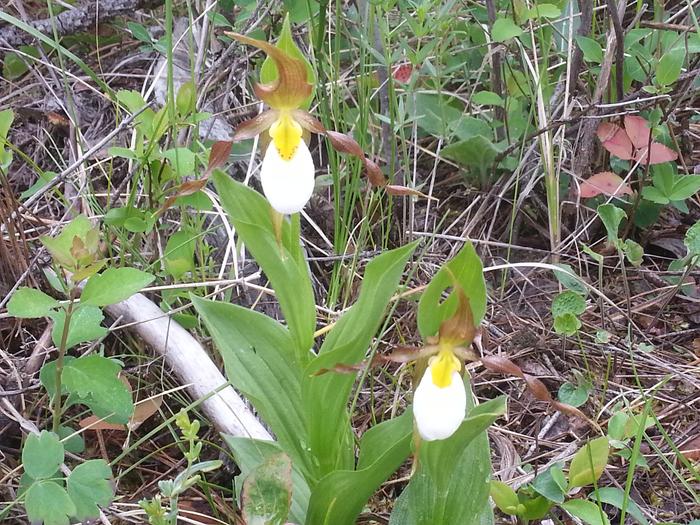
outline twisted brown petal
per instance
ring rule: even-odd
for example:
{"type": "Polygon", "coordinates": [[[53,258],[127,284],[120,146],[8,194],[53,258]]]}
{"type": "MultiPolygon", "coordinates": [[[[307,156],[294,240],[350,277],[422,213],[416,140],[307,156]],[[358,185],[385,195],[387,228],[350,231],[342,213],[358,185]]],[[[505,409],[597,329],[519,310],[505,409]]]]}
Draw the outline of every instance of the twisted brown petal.
{"type": "Polygon", "coordinates": [[[273,108],[291,110],[300,106],[312,93],[312,87],[307,80],[307,70],[305,64],[300,60],[293,58],[277,47],[267,42],[255,39],[234,32],[225,32],[226,35],[243,43],[263,50],[275,63],[278,73],[278,77],[275,81],[268,84],[255,84],[255,90],[256,96],[273,108]]]}

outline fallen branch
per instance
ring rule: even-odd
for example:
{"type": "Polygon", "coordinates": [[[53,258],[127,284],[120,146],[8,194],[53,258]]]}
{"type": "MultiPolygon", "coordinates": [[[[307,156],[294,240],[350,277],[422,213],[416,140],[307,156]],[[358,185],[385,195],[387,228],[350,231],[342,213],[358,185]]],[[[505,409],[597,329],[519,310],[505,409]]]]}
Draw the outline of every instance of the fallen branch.
{"type": "Polygon", "coordinates": [[[174,371],[182,384],[186,385],[190,394],[195,400],[202,399],[202,409],[218,431],[238,437],[248,437],[264,440],[273,440],[270,434],[248,408],[242,399],[227,382],[217,367],[197,340],[144,295],[139,293],[122,302],[105,307],[105,311],[114,318],[121,318],[123,324],[128,324],[130,329],[164,358],[166,365],[174,371]]]}
{"type": "MultiPolygon", "coordinates": [[[[74,34],[87,29],[99,22],[129,13],[141,8],[152,7],[162,4],[162,0],[103,0],[99,2],[89,1],[81,5],[63,12],[52,18],[37,20],[28,22],[31,27],[48,36],[53,36],[53,28],[55,24],[58,36],[74,34]]],[[[13,47],[31,43],[35,37],[15,26],[0,27],[0,43],[13,47]]]]}

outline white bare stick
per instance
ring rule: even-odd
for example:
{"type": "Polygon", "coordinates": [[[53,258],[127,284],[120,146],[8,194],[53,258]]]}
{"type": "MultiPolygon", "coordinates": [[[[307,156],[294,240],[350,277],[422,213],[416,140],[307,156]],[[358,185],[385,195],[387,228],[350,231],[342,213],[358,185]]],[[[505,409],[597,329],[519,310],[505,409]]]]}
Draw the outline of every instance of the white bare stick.
{"type": "Polygon", "coordinates": [[[199,343],[193,336],[167,315],[143,294],[138,293],[126,300],[116,304],[105,307],[105,311],[114,318],[122,318],[123,324],[131,324],[130,329],[164,358],[165,362],[175,373],[194,399],[203,399],[202,404],[203,410],[218,431],[238,437],[247,437],[271,441],[273,438],[230,385],[226,386],[227,381],[199,343]]]}

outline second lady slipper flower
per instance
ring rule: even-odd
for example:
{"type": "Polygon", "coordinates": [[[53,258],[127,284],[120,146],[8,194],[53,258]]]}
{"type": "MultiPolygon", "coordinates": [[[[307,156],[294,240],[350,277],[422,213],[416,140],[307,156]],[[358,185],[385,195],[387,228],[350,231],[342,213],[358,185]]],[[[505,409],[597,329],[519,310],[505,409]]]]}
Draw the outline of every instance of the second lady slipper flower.
{"type": "Polygon", "coordinates": [[[466,417],[467,394],[462,375],[462,360],[476,360],[476,355],[468,348],[474,338],[476,332],[470,303],[462,288],[455,284],[458,303],[455,313],[441,323],[437,339],[429,338],[427,346],[416,350],[407,348],[395,352],[389,359],[396,362],[405,362],[428,357],[428,364],[414,392],[413,401],[413,412],[416,429],[423,440],[428,441],[447,439],[456,432],[466,417]]]}

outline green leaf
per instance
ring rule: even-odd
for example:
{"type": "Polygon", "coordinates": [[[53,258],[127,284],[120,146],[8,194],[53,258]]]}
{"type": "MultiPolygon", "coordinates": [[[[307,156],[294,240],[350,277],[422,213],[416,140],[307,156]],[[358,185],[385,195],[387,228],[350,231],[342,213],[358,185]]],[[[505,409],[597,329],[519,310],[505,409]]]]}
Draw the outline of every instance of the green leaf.
{"type": "Polygon", "coordinates": [[[590,493],[589,498],[593,500],[597,497],[601,502],[612,505],[619,509],[623,508],[625,499],[627,500],[627,506],[626,504],[627,513],[633,517],[636,521],[642,525],[648,525],[649,523],[639,507],[631,498],[625,498],[625,493],[625,492],[616,487],[602,487],[604,488],[599,488],[597,493],[590,493]]]}
{"type": "Polygon", "coordinates": [[[22,459],[24,470],[32,479],[37,480],[48,478],[55,475],[64,460],[64,447],[57,434],[44,430],[39,435],[35,434],[30,434],[26,440],[22,452],[22,459]]]}
{"type": "Polygon", "coordinates": [[[286,454],[280,453],[268,458],[249,473],[245,480],[242,491],[242,513],[246,525],[284,525],[287,521],[290,509],[292,490],[292,464],[290,459],[286,454]]]}
{"type": "Polygon", "coordinates": [[[81,295],[81,304],[100,306],[104,306],[120,302],[128,298],[138,292],[156,279],[153,275],[134,268],[125,267],[123,268],[109,268],[100,274],[93,275],[87,282],[81,295]]]}
{"type": "Polygon", "coordinates": [[[294,342],[298,362],[304,363],[309,361],[316,321],[315,301],[308,272],[308,267],[299,240],[299,214],[295,214],[290,221],[283,221],[281,244],[276,241],[271,219],[271,207],[262,195],[248,187],[230,178],[227,174],[216,170],[212,177],[224,208],[229,215],[238,234],[272,284],[294,342]]]}
{"type": "Polygon", "coordinates": [[[623,245],[623,251],[625,255],[628,260],[633,266],[638,267],[641,265],[643,259],[644,251],[641,245],[634,241],[630,239],[626,239],[623,245]]]}
{"type": "Polygon", "coordinates": [[[71,361],[65,364],[63,372],[63,378],[67,391],[74,394],[80,398],[81,402],[89,406],[98,417],[110,416],[109,421],[117,423],[127,423],[134,409],[131,393],[118,377],[122,366],[114,360],[98,355],[87,355],[71,361]]]}
{"type": "Polygon", "coordinates": [[[512,38],[514,38],[523,34],[523,30],[513,22],[513,20],[509,18],[497,18],[494,23],[491,32],[492,40],[496,42],[504,42],[512,38]]]}
{"type": "Polygon", "coordinates": [[[69,525],[70,521],[68,516],[75,516],[76,508],[64,488],[54,481],[42,480],[32,484],[25,494],[25,505],[28,515],[28,519],[32,524],[59,525],[69,525]]]}
{"type": "Polygon", "coordinates": [[[416,119],[418,127],[430,134],[437,137],[451,137],[453,124],[459,122],[463,115],[463,107],[460,101],[454,98],[441,93],[417,93],[414,97],[410,97],[407,103],[407,109],[408,113],[412,118],[416,119]]]}
{"type": "Polygon", "coordinates": [[[409,455],[413,430],[412,413],[409,411],[398,417],[375,426],[365,433],[360,444],[361,455],[357,470],[337,470],[326,475],[312,490],[307,519],[308,524],[355,525],[357,517],[377,488],[397,470],[409,455]]]}
{"type": "Polygon", "coordinates": [[[494,92],[488,91],[481,91],[474,94],[472,98],[472,103],[479,105],[491,105],[500,107],[504,107],[505,103],[502,97],[494,92]]]}
{"type": "Polygon", "coordinates": [[[134,160],[138,160],[138,153],[135,151],[129,148],[113,146],[108,149],[108,155],[113,157],[117,157],[134,160]]]}
{"type": "Polygon", "coordinates": [[[553,301],[551,309],[553,317],[559,317],[567,314],[571,314],[577,316],[581,315],[586,310],[586,302],[584,297],[574,291],[568,290],[557,295],[553,301]]]}
{"type": "Polygon", "coordinates": [[[99,517],[100,510],[97,506],[107,507],[110,503],[114,495],[111,481],[112,475],[111,469],[104,459],[92,459],[85,462],[75,467],[67,479],[67,485],[68,493],[76,508],[74,515],[79,520],[93,519],[99,517]]]}
{"type": "Polygon", "coordinates": [[[177,279],[189,272],[194,272],[194,267],[195,241],[196,237],[190,230],[181,230],[176,232],[168,239],[163,256],[166,270],[171,276],[177,279]]]}
{"type": "MultiPolygon", "coordinates": [[[[316,75],[312,65],[294,42],[291,32],[289,14],[286,15],[276,46],[290,56],[303,62],[307,71],[307,82],[312,85],[312,92],[302,105],[305,110],[309,108],[315,94],[316,88],[316,75]]],[[[262,65],[260,72],[260,79],[261,83],[265,84],[274,82],[278,77],[278,73],[276,65],[272,59],[268,55],[262,65]]]]}
{"type": "MultiPolygon", "coordinates": [[[[256,468],[270,458],[283,452],[278,443],[274,442],[257,440],[246,438],[223,435],[225,441],[232,452],[234,459],[242,474],[237,479],[246,476],[256,468]]],[[[310,489],[304,477],[293,461],[292,466],[292,495],[291,508],[288,520],[294,523],[301,524],[306,522],[307,507],[310,497],[310,489]]],[[[242,483],[236,483],[239,488],[242,483]]]]}
{"type": "MultiPolygon", "coordinates": [[[[83,306],[77,306],[71,317],[68,329],[68,335],[66,341],[66,349],[69,349],[78,344],[99,339],[103,337],[108,333],[107,329],[101,326],[104,316],[101,310],[95,306],[85,305],[83,306]]],[[[60,346],[65,322],[65,310],[61,309],[50,313],[49,315],[53,321],[52,336],[53,343],[58,347],[60,346]]]]}
{"type": "Polygon", "coordinates": [[[559,504],[564,502],[567,486],[567,482],[560,464],[554,464],[544,472],[538,475],[532,482],[532,486],[535,491],[551,501],[559,504]]]}
{"type": "Polygon", "coordinates": [[[39,238],[57,263],[65,266],[70,267],[76,262],[71,252],[71,248],[73,245],[73,239],[76,237],[84,239],[89,231],[93,228],[89,219],[83,215],[79,215],[63,228],[60,234],[55,237],[43,236],[39,238]]]}
{"type": "Polygon", "coordinates": [[[586,61],[600,64],[603,59],[603,50],[601,45],[595,40],[591,38],[579,35],[575,37],[577,43],[583,54],[586,61]]]}
{"type": "Polygon", "coordinates": [[[558,399],[563,403],[576,407],[582,406],[588,400],[591,388],[592,388],[590,384],[583,384],[575,385],[570,382],[566,382],[560,386],[558,393],[558,399]]]}
{"type": "Polygon", "coordinates": [[[580,519],[589,525],[610,525],[609,520],[602,510],[595,504],[587,500],[575,499],[571,499],[560,505],[562,508],[572,515],[580,519]]]}
{"type": "Polygon", "coordinates": [[[178,113],[181,117],[185,117],[195,110],[196,100],[196,90],[194,82],[188,81],[181,85],[178,91],[176,99],[176,106],[178,113]]]}
{"type": "Polygon", "coordinates": [[[469,300],[474,320],[475,326],[479,325],[485,314],[487,296],[482,263],[471,243],[467,241],[457,255],[443,266],[432,279],[420,298],[418,309],[418,328],[423,339],[436,335],[442,322],[453,316],[458,306],[458,296],[452,289],[454,284],[453,279],[459,283],[469,300]],[[449,290],[450,294],[443,301],[443,294],[449,290]]]}
{"type": "Polygon", "coordinates": [[[567,289],[577,293],[584,297],[588,295],[588,290],[580,277],[579,278],[573,268],[569,265],[560,263],[554,264],[562,270],[554,270],[554,274],[558,281],[567,289]]]}
{"type": "Polygon", "coordinates": [[[619,226],[623,218],[626,218],[626,213],[621,209],[611,204],[605,204],[598,206],[597,211],[607,231],[608,242],[612,244],[617,244],[619,226]]]}
{"type": "MultiPolygon", "coordinates": [[[[66,451],[75,454],[81,454],[85,449],[85,443],[81,433],[77,433],[73,428],[66,426],[59,426],[57,433],[63,444],[66,451]]],[[[55,391],[55,384],[54,389],[55,391]]]]}
{"type": "Polygon", "coordinates": [[[169,161],[175,173],[178,177],[183,177],[194,174],[195,169],[195,155],[190,149],[183,147],[177,147],[164,151],[162,156],[169,161]]]}
{"type": "Polygon", "coordinates": [[[152,44],[152,39],[150,34],[147,28],[141,24],[129,21],[127,22],[127,26],[132,35],[135,39],[148,44],[152,44]]]}
{"type": "Polygon", "coordinates": [[[311,458],[302,445],[306,433],[301,402],[301,384],[302,364],[298,362],[294,349],[294,343],[287,329],[274,320],[260,313],[233,304],[211,301],[191,296],[192,302],[212,337],[223,359],[228,379],[236,389],[244,393],[276,435],[279,442],[305,474],[312,463],[311,458]],[[278,395],[281,390],[285,395],[278,395]]]}
{"type": "Polygon", "coordinates": [[[465,166],[474,167],[481,169],[487,169],[501,150],[489,139],[481,135],[476,135],[472,137],[446,146],[441,152],[445,157],[465,166]]]}
{"type": "Polygon", "coordinates": [[[367,265],[357,301],[337,322],[324,341],[318,355],[303,372],[302,399],[308,426],[308,446],[318,462],[319,477],[338,469],[350,471],[354,462],[354,450],[347,407],[348,397],[355,381],[354,375],[331,372],[317,375],[318,370],[327,369],[331,370],[338,364],[355,365],[363,359],[384,318],[389,301],[396,291],[408,259],[416,248],[416,242],[384,253],[375,258],[367,265]]]}
{"type": "Polygon", "coordinates": [[[662,86],[668,86],[676,82],[680,75],[683,63],[685,59],[685,49],[681,48],[676,48],[665,52],[659,61],[656,67],[656,82],[662,86]]]}
{"type": "Polygon", "coordinates": [[[687,199],[695,195],[700,189],[700,175],[685,175],[675,177],[673,187],[670,194],[668,195],[668,199],[672,201],[678,201],[687,199]]]}
{"type": "Polygon", "coordinates": [[[528,10],[528,18],[548,18],[552,19],[557,18],[561,16],[561,9],[555,5],[546,3],[536,3],[533,7],[528,10]]]}
{"type": "Polygon", "coordinates": [[[565,314],[555,317],[553,326],[556,333],[571,336],[575,335],[577,331],[581,328],[582,324],[578,317],[576,315],[569,313],[565,313],[565,314]]]}
{"type": "Polygon", "coordinates": [[[520,503],[518,497],[514,490],[508,485],[497,480],[491,480],[490,485],[490,495],[496,506],[503,512],[510,515],[516,515],[521,514],[524,509],[519,509],[520,503]]]}
{"type": "Polygon", "coordinates": [[[592,484],[599,479],[607,465],[609,450],[608,437],[604,436],[590,441],[576,453],[571,462],[569,470],[569,488],[580,487],[592,484]]]}
{"type": "Polygon", "coordinates": [[[14,113],[12,109],[7,109],[0,111],[0,145],[4,145],[4,141],[6,141],[10,128],[14,119],[14,113]]]}
{"type": "MultiPolygon", "coordinates": [[[[55,172],[49,171],[46,171],[38,173],[38,179],[27,190],[23,191],[20,195],[20,200],[23,201],[31,197],[44,187],[59,175],[55,172]]],[[[0,167],[2,167],[3,162],[2,158],[3,154],[0,148],[0,167]]]]}
{"type": "Polygon", "coordinates": [[[665,195],[655,186],[646,186],[642,188],[642,196],[647,200],[659,204],[664,205],[670,202],[669,198],[665,195]]]}
{"type": "Polygon", "coordinates": [[[59,305],[58,301],[37,289],[25,287],[21,287],[14,293],[7,306],[9,315],[20,318],[38,318],[47,316],[51,311],[59,305]]]}
{"type": "Polygon", "coordinates": [[[692,226],[687,230],[684,240],[684,244],[685,244],[688,250],[688,254],[692,256],[696,256],[700,255],[700,220],[692,226]]]}

